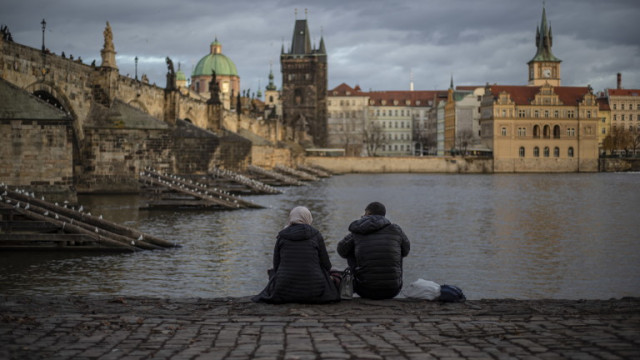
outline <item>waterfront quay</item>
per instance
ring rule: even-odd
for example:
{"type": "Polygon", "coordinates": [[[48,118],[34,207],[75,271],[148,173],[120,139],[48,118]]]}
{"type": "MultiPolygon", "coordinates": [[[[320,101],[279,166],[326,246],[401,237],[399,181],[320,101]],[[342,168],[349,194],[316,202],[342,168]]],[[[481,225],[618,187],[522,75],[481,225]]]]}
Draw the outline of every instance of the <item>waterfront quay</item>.
{"type": "Polygon", "coordinates": [[[207,299],[201,298],[161,298],[106,296],[5,296],[0,299],[0,358],[9,359],[264,359],[640,359],[640,297],[605,300],[515,300],[507,299],[471,300],[464,303],[445,303],[399,299],[380,301],[357,299],[322,305],[285,304],[273,305],[252,303],[248,297],[207,299]]]}

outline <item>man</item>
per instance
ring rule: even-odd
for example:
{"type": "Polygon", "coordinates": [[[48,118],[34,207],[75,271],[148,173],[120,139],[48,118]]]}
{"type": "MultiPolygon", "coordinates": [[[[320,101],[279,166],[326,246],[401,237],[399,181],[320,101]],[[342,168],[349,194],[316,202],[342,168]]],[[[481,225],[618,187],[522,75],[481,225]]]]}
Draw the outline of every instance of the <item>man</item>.
{"type": "Polygon", "coordinates": [[[407,237],[399,226],[390,222],[386,217],[386,208],[382,203],[372,202],[365,209],[365,213],[362,218],[351,223],[349,227],[350,233],[338,243],[337,250],[340,256],[347,259],[348,264],[354,274],[354,292],[364,298],[375,299],[389,299],[395,297],[400,291],[402,287],[402,258],[408,255],[410,248],[410,243],[407,237]]]}

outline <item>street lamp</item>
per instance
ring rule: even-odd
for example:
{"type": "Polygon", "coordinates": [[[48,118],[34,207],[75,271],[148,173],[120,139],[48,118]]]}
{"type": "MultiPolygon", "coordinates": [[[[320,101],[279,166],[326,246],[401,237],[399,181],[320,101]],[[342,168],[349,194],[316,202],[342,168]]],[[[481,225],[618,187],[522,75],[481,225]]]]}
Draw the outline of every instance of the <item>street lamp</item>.
{"type": "Polygon", "coordinates": [[[138,62],[138,58],[136,55],[135,60],[135,80],[138,80],[137,72],[138,62]]]}
{"type": "Polygon", "coordinates": [[[45,34],[46,22],[44,18],[43,19],[41,23],[42,27],[42,51],[44,54],[45,50],[45,34]]]}

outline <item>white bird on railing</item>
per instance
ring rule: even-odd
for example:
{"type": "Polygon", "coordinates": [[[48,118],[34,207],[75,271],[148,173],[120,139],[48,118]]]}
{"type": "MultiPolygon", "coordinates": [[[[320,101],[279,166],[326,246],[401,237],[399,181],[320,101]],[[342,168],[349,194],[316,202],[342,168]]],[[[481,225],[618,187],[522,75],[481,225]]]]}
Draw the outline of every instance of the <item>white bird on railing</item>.
{"type": "Polygon", "coordinates": [[[79,209],[77,210],[80,212],[82,212],[84,209],[82,205],[81,205],[79,209]]]}
{"type": "Polygon", "coordinates": [[[43,195],[41,198],[42,201],[45,201],[45,197],[43,195]]]}
{"type": "Polygon", "coordinates": [[[20,202],[17,202],[17,205],[16,203],[15,208],[20,208],[20,202]]]}
{"type": "Polygon", "coordinates": [[[49,212],[48,214],[48,211],[44,211],[46,212],[42,215],[47,216],[48,216],[49,212]]]}
{"type": "Polygon", "coordinates": [[[30,208],[30,204],[28,202],[26,206],[25,205],[25,210],[28,210],[30,208]]]}
{"type": "Polygon", "coordinates": [[[94,230],[97,234],[99,231],[97,227],[96,226],[94,230]]]}
{"type": "Polygon", "coordinates": [[[99,219],[103,219],[102,213],[99,217],[99,219]]]}
{"type": "Polygon", "coordinates": [[[55,214],[55,219],[59,219],[59,218],[58,214],[55,214]]]}
{"type": "Polygon", "coordinates": [[[144,240],[143,239],[143,235],[141,234],[137,240],[140,241],[144,240]]]}

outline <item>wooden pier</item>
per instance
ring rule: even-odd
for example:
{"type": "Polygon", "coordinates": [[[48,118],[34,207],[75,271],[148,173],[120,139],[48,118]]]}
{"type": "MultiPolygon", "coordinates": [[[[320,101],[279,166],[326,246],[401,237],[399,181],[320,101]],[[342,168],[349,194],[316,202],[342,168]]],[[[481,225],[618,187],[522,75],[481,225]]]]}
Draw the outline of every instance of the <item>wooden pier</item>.
{"type": "Polygon", "coordinates": [[[245,194],[246,195],[263,195],[280,194],[283,192],[275,187],[259,181],[232,171],[224,169],[215,168],[206,175],[202,176],[195,176],[202,182],[209,186],[209,187],[214,186],[235,195],[245,194]]]}
{"type": "Polygon", "coordinates": [[[161,173],[152,169],[148,168],[140,172],[139,181],[145,185],[144,190],[148,199],[146,206],[142,206],[141,209],[178,208],[191,208],[225,210],[230,210],[248,208],[264,208],[262,206],[233,195],[228,191],[214,187],[210,187],[205,184],[172,174],[161,173]]]}
{"type": "Polygon", "coordinates": [[[29,193],[19,190],[14,190],[4,187],[0,196],[0,250],[15,249],[71,250],[129,251],[162,249],[180,247],[179,245],[103,219],[84,212],[82,206],[77,210],[65,204],[61,206],[46,201],[42,198],[38,199],[33,193],[29,193]]]}
{"type": "Polygon", "coordinates": [[[318,181],[319,179],[318,177],[312,174],[302,171],[297,170],[281,165],[275,165],[274,170],[282,174],[300,179],[302,181],[318,181]]]}
{"type": "Polygon", "coordinates": [[[296,178],[291,176],[285,175],[275,171],[271,171],[254,165],[248,165],[247,170],[252,177],[257,180],[270,185],[275,186],[301,186],[305,184],[296,178]]]}
{"type": "Polygon", "coordinates": [[[318,167],[301,164],[297,166],[298,170],[300,170],[314,175],[320,178],[328,178],[332,176],[332,174],[328,171],[324,169],[318,168],[318,167]]]}

